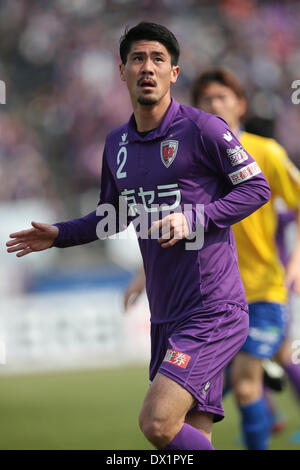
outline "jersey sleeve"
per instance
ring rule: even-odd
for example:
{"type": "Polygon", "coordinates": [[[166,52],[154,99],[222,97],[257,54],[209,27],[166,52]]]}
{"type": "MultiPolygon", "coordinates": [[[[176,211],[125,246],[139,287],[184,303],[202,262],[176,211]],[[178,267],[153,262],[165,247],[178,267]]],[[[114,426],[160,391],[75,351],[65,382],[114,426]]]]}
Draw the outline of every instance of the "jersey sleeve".
{"type": "Polygon", "coordinates": [[[225,228],[238,222],[255,211],[269,200],[270,196],[270,187],[259,166],[252,156],[245,150],[235,135],[233,134],[224,120],[216,116],[210,116],[202,130],[201,137],[201,142],[205,157],[205,162],[217,175],[225,184],[227,190],[227,194],[217,200],[211,202],[204,207],[204,225],[206,232],[212,223],[220,228],[225,228]]]}
{"type": "Polygon", "coordinates": [[[271,187],[272,195],[281,197],[290,209],[298,209],[300,202],[300,173],[296,166],[292,163],[283,147],[274,140],[270,138],[267,148],[266,156],[267,160],[266,163],[270,176],[269,178],[271,187]]]}
{"type": "Polygon", "coordinates": [[[124,229],[128,226],[130,219],[127,220],[126,214],[121,218],[122,224],[119,223],[120,217],[119,218],[120,207],[126,210],[126,205],[119,204],[119,194],[113,177],[110,171],[107,159],[106,151],[104,148],[101,178],[100,198],[96,209],[88,214],[80,218],[65,222],[53,224],[59,228],[59,233],[53,246],[62,248],[89,243],[100,238],[105,238],[124,229]]]}

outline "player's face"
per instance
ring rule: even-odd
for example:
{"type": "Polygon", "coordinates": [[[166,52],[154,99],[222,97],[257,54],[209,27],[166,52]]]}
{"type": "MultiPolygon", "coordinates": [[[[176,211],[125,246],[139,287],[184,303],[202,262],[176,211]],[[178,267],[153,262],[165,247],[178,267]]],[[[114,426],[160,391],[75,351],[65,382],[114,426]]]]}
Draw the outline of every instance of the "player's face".
{"type": "Polygon", "coordinates": [[[245,100],[238,97],[232,89],[217,82],[213,82],[208,84],[197,104],[197,106],[206,112],[222,117],[232,129],[239,127],[241,118],[245,112],[246,108],[246,104],[245,100]]]}
{"type": "Polygon", "coordinates": [[[179,72],[179,66],[171,66],[171,56],[164,45],[156,41],[141,40],[133,43],[128,55],[126,64],[120,64],[121,79],[126,82],[133,104],[139,103],[141,105],[149,106],[157,104],[164,98],[170,96],[170,84],[176,82],[179,72]]]}

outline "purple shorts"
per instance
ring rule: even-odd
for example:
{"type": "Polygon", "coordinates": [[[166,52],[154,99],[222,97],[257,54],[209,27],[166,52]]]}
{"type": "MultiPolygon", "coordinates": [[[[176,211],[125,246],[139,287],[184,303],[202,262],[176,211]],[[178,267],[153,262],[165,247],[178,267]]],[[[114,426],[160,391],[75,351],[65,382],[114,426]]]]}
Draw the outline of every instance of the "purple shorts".
{"type": "Polygon", "coordinates": [[[249,328],[249,314],[233,303],[222,307],[218,313],[206,314],[201,313],[195,314],[178,322],[174,322],[151,325],[151,347],[150,380],[153,380],[157,372],[164,374],[190,392],[198,402],[194,410],[209,412],[213,413],[215,422],[222,420],[225,416],[222,404],[223,371],[240,349],[247,337],[249,328]]]}

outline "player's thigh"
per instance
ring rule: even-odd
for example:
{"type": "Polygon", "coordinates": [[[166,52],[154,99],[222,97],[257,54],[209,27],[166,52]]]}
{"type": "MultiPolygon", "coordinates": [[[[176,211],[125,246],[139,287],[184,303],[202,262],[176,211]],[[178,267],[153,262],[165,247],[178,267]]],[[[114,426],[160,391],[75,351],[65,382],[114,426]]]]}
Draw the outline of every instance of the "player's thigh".
{"type": "Polygon", "coordinates": [[[143,404],[140,415],[140,424],[144,423],[145,421],[152,422],[166,423],[168,426],[172,426],[178,423],[183,423],[187,412],[194,406],[195,400],[193,396],[179,384],[168,377],[160,373],[157,373],[148,391],[143,404]]]}

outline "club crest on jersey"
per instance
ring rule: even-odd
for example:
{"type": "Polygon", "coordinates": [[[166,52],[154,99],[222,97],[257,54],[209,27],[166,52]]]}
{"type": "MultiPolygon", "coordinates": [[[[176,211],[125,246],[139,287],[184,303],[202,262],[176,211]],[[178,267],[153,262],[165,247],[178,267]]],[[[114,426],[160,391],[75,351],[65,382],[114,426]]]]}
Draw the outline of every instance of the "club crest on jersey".
{"type": "Polygon", "coordinates": [[[161,159],[163,163],[167,168],[171,165],[175,158],[177,153],[178,147],[178,141],[174,140],[166,140],[168,141],[161,142],[160,152],[161,156],[161,159]]]}

